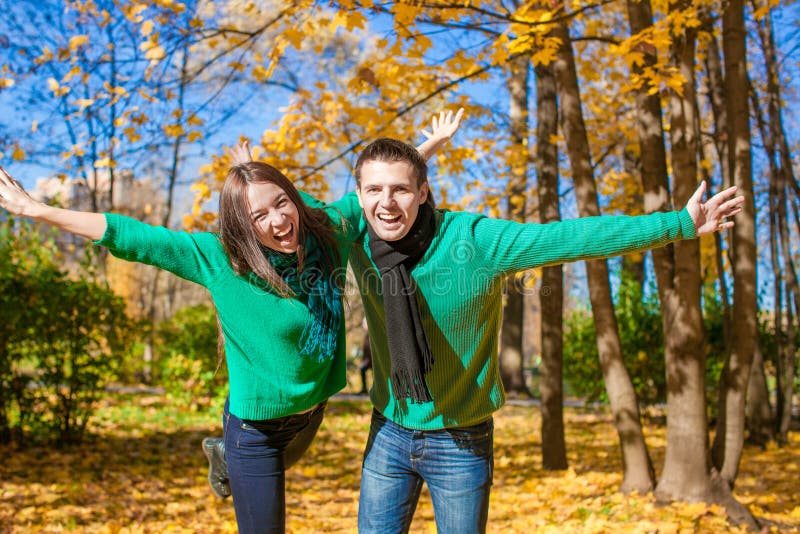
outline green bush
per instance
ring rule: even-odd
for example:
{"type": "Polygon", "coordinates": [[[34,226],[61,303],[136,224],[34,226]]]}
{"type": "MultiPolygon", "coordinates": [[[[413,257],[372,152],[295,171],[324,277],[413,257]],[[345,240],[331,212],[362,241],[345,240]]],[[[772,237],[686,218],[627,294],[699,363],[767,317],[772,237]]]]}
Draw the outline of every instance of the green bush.
{"type": "Polygon", "coordinates": [[[160,371],[160,382],[166,390],[169,397],[178,405],[195,409],[206,407],[216,398],[227,396],[227,371],[217,352],[218,333],[215,310],[209,305],[198,305],[181,309],[168,320],[158,325],[156,333],[160,371]]]}
{"type": "MultiPolygon", "coordinates": [[[[627,277],[623,277],[618,295],[616,312],[625,364],[640,402],[651,404],[663,401],[665,397],[664,352],[660,310],[657,296],[643,297],[639,284],[627,277]]],[[[573,392],[590,401],[608,401],[598,355],[594,322],[590,311],[580,310],[570,314],[565,321],[564,376],[573,392]]]]}
{"type": "Polygon", "coordinates": [[[0,440],[8,442],[14,436],[20,444],[25,433],[38,440],[64,444],[79,442],[83,437],[94,404],[106,383],[113,379],[119,354],[128,349],[130,328],[123,301],[106,288],[86,279],[72,279],[58,266],[59,255],[49,236],[24,223],[15,231],[7,220],[0,228],[0,363],[0,440]]]}
{"type": "MultiPolygon", "coordinates": [[[[655,287],[651,287],[645,296],[637,282],[623,275],[615,308],[625,365],[630,375],[639,402],[647,405],[666,402],[666,387],[664,347],[661,310],[655,287]]],[[[564,376],[572,391],[588,400],[608,402],[598,356],[594,323],[591,313],[586,310],[579,310],[569,315],[565,321],[564,376]]],[[[724,312],[715,292],[707,291],[704,301],[704,320],[706,331],[706,367],[707,401],[712,412],[715,408],[719,377],[726,358],[723,331],[724,312]]]]}

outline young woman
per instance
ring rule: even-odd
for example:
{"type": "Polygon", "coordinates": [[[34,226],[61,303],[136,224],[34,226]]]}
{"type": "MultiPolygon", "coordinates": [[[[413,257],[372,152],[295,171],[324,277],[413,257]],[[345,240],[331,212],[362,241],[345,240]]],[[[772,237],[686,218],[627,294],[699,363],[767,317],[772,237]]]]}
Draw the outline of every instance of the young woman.
{"type": "MultiPolygon", "coordinates": [[[[285,470],[307,450],[323,418],[326,400],[346,384],[345,335],[341,291],[350,246],[364,230],[347,224],[336,208],[313,209],[305,205],[294,185],[278,170],[262,162],[242,161],[241,157],[228,173],[219,201],[219,234],[175,232],[116,214],[101,214],[50,207],[35,200],[0,166],[0,206],[12,214],[32,218],[89,239],[106,248],[116,257],[157,266],[208,288],[218,312],[231,390],[223,412],[224,444],[228,476],[240,533],[281,532],[285,531],[285,470]]],[[[453,134],[452,119],[441,118],[419,150],[429,158],[453,134]]],[[[338,203],[355,203],[347,211],[358,209],[356,196],[350,195],[338,203]]]]}
{"type": "Polygon", "coordinates": [[[5,170],[0,168],[0,205],[11,213],[45,222],[94,241],[118,257],[160,267],[206,287],[212,296],[222,329],[231,390],[223,415],[229,474],[238,526],[241,533],[284,531],[284,456],[299,457],[310,443],[323,417],[326,399],[345,385],[345,358],[344,325],[340,289],[335,275],[343,273],[349,247],[359,229],[349,228],[335,214],[307,207],[290,181],[280,171],[264,163],[254,162],[234,166],[229,172],[220,197],[220,233],[178,233],[162,227],[154,227],[121,215],[90,213],[54,208],[33,200],[5,170]]]}

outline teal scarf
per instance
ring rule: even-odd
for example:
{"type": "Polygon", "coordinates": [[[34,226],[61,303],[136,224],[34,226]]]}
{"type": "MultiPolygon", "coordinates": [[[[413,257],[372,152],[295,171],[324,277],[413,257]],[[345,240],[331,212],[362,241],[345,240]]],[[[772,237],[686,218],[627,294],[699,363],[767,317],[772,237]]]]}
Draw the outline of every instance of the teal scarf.
{"type": "Polygon", "coordinates": [[[301,356],[314,356],[319,362],[332,359],[336,351],[339,332],[343,317],[341,289],[334,283],[334,273],[324,265],[323,250],[313,237],[309,236],[305,242],[305,260],[303,270],[298,272],[297,254],[285,254],[266,249],[269,261],[298,298],[306,297],[310,315],[306,323],[298,344],[301,356]]]}

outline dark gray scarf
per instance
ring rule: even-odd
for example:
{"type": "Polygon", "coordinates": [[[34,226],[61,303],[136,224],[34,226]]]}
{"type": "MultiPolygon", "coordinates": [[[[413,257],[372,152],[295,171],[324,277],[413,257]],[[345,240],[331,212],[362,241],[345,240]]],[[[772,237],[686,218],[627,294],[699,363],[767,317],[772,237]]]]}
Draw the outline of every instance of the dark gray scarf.
{"type": "Polygon", "coordinates": [[[390,379],[395,398],[409,397],[413,402],[428,402],[432,400],[423,375],[429,373],[434,361],[423,326],[415,294],[415,288],[410,272],[424,254],[433,239],[436,229],[435,213],[432,207],[426,203],[421,205],[416,220],[406,236],[399,240],[388,242],[379,238],[368,224],[369,243],[372,259],[381,274],[387,337],[391,363],[390,379]]]}

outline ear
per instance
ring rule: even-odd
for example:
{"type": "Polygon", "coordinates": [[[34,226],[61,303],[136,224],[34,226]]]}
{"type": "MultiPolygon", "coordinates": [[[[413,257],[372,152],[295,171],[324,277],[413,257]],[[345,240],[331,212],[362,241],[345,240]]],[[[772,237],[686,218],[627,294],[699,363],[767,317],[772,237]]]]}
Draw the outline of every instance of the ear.
{"type": "Polygon", "coordinates": [[[420,187],[420,199],[419,203],[420,205],[424,204],[427,200],[428,194],[428,188],[429,186],[427,181],[425,181],[420,187]]]}
{"type": "Polygon", "coordinates": [[[358,200],[359,207],[364,208],[361,195],[361,190],[360,185],[357,184],[356,188],[356,192],[358,200]]]}

